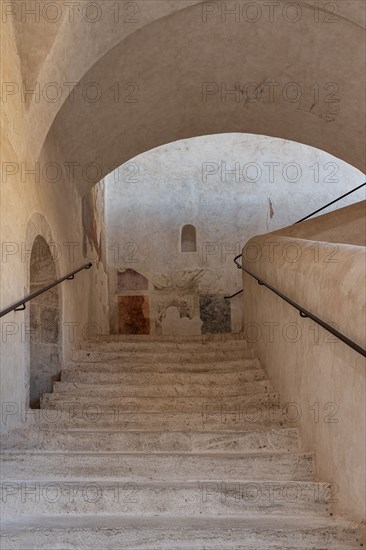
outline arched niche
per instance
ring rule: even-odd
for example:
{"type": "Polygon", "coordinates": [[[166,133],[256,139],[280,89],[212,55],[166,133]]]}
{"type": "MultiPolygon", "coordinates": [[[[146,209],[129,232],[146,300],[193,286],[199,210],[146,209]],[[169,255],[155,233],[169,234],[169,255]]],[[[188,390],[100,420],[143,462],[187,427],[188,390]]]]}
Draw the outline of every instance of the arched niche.
{"type": "MultiPolygon", "coordinates": [[[[56,286],[32,300],[29,305],[29,323],[30,331],[29,346],[30,360],[29,403],[30,408],[39,408],[42,394],[52,392],[53,382],[59,379],[61,365],[62,343],[61,316],[61,302],[60,287],[56,286]]],[[[37,235],[32,244],[29,265],[29,285],[30,293],[34,293],[55,281],[57,277],[56,264],[50,246],[42,235],[37,235]]]]}
{"type": "Polygon", "coordinates": [[[197,252],[196,230],[195,225],[187,224],[183,226],[181,233],[181,252],[197,252]]]}

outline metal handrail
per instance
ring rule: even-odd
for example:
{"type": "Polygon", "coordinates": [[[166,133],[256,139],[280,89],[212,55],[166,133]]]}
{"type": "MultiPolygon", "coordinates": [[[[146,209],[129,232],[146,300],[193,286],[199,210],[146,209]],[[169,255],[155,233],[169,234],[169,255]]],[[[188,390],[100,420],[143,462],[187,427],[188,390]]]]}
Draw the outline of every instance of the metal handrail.
{"type": "MultiPolygon", "coordinates": [[[[331,205],[345,197],[358,190],[366,185],[366,182],[337,198],[315,211],[294,223],[293,225],[295,225],[308,219],[317,213],[325,209],[331,205]]],[[[243,289],[230,296],[226,296],[223,298],[227,299],[230,299],[243,292],[243,289]]],[[[236,263],[237,267],[241,268],[241,267],[240,263],[239,265],[236,260],[242,256],[242,253],[232,260],[236,263]]]]}
{"type": "Polygon", "coordinates": [[[237,266],[252,277],[257,280],[259,284],[265,286],[296,309],[299,311],[301,317],[307,317],[311,319],[321,326],[326,330],[353,349],[357,352],[366,357],[366,350],[352,340],[312,313],[306,309],[295,302],[287,296],[262,279],[245,268],[237,262],[238,256],[234,260],[237,266]]]}
{"type": "Polygon", "coordinates": [[[87,270],[91,268],[93,264],[91,263],[87,263],[76,270],[70,273],[37,291],[27,296],[11,305],[3,310],[0,311],[0,318],[4,316],[13,311],[22,311],[26,309],[26,303],[28,302],[54,287],[66,280],[70,280],[74,279],[75,275],[83,270],[87,270]]]}
{"type": "MultiPolygon", "coordinates": [[[[239,255],[235,257],[233,261],[236,265],[238,268],[243,270],[243,268],[241,264],[240,263],[239,264],[237,260],[242,257],[242,254],[239,254],[239,255]]],[[[241,290],[244,291],[244,289],[241,290]]]]}
{"type": "MultiPolygon", "coordinates": [[[[257,280],[259,284],[265,286],[288,303],[298,310],[301,316],[310,318],[325,329],[357,352],[366,357],[366,350],[343,334],[301,306],[260,278],[242,266],[237,260],[243,256],[240,254],[233,259],[237,267],[245,272],[257,280]]],[[[352,193],[358,190],[366,185],[366,182],[341,196],[293,224],[294,225],[306,220],[331,205],[352,193]]],[[[231,298],[239,294],[245,290],[243,289],[233,295],[225,298],[231,298]]]]}
{"type": "Polygon", "coordinates": [[[330,206],[336,202],[342,199],[366,185],[366,182],[348,192],[341,196],[335,199],[334,200],[315,211],[301,219],[297,221],[294,225],[295,225],[306,220],[314,215],[330,206]]]}
{"type": "Polygon", "coordinates": [[[243,289],[240,290],[232,295],[230,296],[224,296],[224,299],[230,299],[242,293],[243,291],[243,289]]]}

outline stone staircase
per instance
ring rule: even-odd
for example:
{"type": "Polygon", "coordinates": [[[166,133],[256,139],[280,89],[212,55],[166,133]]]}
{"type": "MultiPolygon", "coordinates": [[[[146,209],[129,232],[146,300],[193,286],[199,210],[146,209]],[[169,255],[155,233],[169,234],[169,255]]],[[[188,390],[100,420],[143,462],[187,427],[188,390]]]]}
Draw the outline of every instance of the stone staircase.
{"type": "Polygon", "coordinates": [[[93,343],[84,343],[74,353],[72,363],[64,365],[60,382],[55,383],[54,392],[43,396],[40,409],[27,416],[25,427],[4,438],[1,468],[2,488],[2,550],[61,549],[207,550],[252,549],[346,550],[360,547],[356,525],[332,516],[333,480],[315,481],[313,454],[302,450],[298,430],[283,407],[264,370],[245,341],[237,337],[186,340],[104,337],[93,343]]]}

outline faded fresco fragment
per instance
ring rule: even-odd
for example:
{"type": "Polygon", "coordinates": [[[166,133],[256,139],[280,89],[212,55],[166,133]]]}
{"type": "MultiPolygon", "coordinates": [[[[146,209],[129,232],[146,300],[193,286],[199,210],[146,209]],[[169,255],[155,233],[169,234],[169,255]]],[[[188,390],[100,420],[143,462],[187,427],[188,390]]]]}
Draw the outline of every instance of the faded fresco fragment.
{"type": "Polygon", "coordinates": [[[117,293],[125,291],[143,291],[148,290],[148,279],[136,271],[130,268],[123,270],[117,270],[117,293]]]}
{"type": "Polygon", "coordinates": [[[105,226],[105,221],[104,217],[105,207],[104,192],[105,188],[104,179],[89,191],[82,199],[82,215],[83,237],[83,251],[84,257],[96,259],[97,263],[102,262],[104,266],[106,265],[105,226]]]}

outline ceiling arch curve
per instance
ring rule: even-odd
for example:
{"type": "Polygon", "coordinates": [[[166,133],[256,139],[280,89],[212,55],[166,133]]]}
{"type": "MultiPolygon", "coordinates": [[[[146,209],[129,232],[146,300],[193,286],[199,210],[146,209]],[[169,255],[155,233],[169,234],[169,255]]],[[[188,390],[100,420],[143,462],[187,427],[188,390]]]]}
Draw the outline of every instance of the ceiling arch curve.
{"type": "MultiPolygon", "coordinates": [[[[195,5],[162,19],[157,20],[131,34],[100,58],[83,77],[72,101],[67,101],[58,112],[47,139],[56,139],[64,160],[85,166],[93,162],[100,166],[100,178],[127,160],[149,149],[179,139],[201,135],[236,132],[259,134],[293,140],[322,149],[362,170],[364,161],[363,146],[364,138],[362,92],[364,81],[357,68],[363,63],[362,26],[349,18],[340,18],[336,24],[327,26],[315,24],[313,9],[305,2],[301,19],[296,23],[272,22],[264,17],[256,25],[240,24],[233,17],[223,22],[221,17],[212,17],[203,23],[201,6],[195,5]],[[82,93],[92,83],[99,83],[101,94],[97,101],[86,100],[82,93]],[[347,135],[352,135],[353,148],[349,147],[347,135]]],[[[94,183],[79,177],[79,188],[82,194],[94,183]]]]}
{"type": "Polygon", "coordinates": [[[28,130],[31,136],[30,145],[34,157],[38,157],[45,138],[58,112],[69,98],[69,93],[79,82],[91,67],[110,50],[127,37],[156,20],[161,19],[199,3],[205,0],[104,0],[100,2],[91,2],[87,0],[78,0],[78,2],[59,2],[59,12],[52,12],[49,5],[47,11],[43,12],[41,3],[35,3],[39,8],[38,21],[31,17],[21,19],[22,11],[18,8],[20,19],[17,23],[19,39],[18,46],[26,62],[23,66],[23,76],[27,89],[35,88],[35,81],[40,91],[39,96],[27,94],[29,100],[27,122],[28,130]],[[55,95],[55,84],[60,91],[57,101],[48,100],[48,96],[55,95]],[[60,14],[60,20],[54,23],[48,19],[60,14]],[[99,11],[92,10],[94,4],[99,11]]]}

